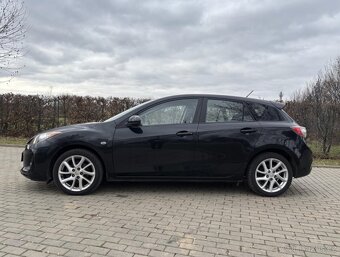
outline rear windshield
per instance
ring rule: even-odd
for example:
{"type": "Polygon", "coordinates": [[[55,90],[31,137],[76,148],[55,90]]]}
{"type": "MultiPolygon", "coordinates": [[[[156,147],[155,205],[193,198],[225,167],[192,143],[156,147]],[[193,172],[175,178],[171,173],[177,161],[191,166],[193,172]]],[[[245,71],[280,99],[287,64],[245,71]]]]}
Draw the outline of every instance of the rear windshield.
{"type": "Polygon", "coordinates": [[[257,103],[249,103],[249,105],[253,115],[257,121],[280,121],[284,120],[284,119],[280,113],[275,107],[263,104],[257,103]]]}

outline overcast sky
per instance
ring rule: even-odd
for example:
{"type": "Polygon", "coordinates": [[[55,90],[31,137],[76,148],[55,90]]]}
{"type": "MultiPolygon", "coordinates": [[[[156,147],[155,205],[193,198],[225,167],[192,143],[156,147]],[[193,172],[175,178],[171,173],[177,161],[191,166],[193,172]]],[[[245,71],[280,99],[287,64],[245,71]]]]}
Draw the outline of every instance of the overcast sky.
{"type": "Polygon", "coordinates": [[[0,85],[0,93],[12,91],[29,94],[72,94],[102,96],[160,97],[167,95],[183,93],[213,93],[245,96],[250,90],[255,90],[252,96],[275,100],[281,90],[288,98],[296,90],[304,87],[317,73],[326,64],[340,54],[340,0],[314,0],[230,1],[191,1],[161,0],[157,1],[137,0],[101,1],[89,0],[67,1],[45,0],[25,0],[29,28],[26,41],[26,54],[22,61],[26,67],[20,70],[18,76],[9,83],[0,85]]]}

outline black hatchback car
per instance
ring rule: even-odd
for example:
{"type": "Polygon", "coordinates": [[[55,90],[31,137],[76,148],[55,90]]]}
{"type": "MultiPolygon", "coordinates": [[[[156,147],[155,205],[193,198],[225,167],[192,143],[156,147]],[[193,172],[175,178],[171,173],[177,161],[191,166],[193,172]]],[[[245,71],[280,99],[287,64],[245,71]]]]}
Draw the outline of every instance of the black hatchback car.
{"type": "Polygon", "coordinates": [[[292,179],[308,175],[311,171],[312,153],[305,142],[306,130],[297,124],[282,110],[283,105],[279,103],[254,99],[219,95],[179,95],[146,102],[121,113],[103,122],[80,124],[53,129],[37,135],[28,142],[22,156],[23,166],[21,173],[32,180],[43,181],[52,181],[65,193],[76,195],[86,194],[96,190],[104,178],[108,181],[158,181],[162,180],[181,181],[245,181],[254,192],[266,196],[277,196],[289,189],[292,179]]]}

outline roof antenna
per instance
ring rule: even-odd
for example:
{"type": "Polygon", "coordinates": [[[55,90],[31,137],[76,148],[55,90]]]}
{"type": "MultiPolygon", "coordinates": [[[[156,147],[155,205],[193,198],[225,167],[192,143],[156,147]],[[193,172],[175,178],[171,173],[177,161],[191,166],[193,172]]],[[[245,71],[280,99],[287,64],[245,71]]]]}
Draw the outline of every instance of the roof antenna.
{"type": "Polygon", "coordinates": [[[251,90],[249,94],[247,94],[246,98],[251,95],[254,91],[255,90],[251,90]]]}

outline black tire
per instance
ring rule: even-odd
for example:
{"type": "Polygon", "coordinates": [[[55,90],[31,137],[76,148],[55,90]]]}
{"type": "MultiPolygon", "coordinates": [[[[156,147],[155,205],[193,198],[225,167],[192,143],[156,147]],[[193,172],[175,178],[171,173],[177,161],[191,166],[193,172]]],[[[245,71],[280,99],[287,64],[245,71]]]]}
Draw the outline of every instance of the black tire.
{"type": "MultiPolygon", "coordinates": [[[[258,195],[271,197],[278,196],[284,193],[288,189],[292,182],[293,174],[292,167],[290,163],[286,158],[279,154],[271,152],[267,152],[259,155],[252,161],[249,167],[247,174],[247,182],[250,189],[258,195]],[[270,159],[275,159],[281,161],[285,165],[288,172],[285,173],[286,177],[286,182],[281,189],[275,181],[275,185],[278,191],[272,192],[268,192],[269,188],[262,189],[256,181],[256,177],[258,173],[256,171],[257,167],[264,161],[270,159]]],[[[276,176],[272,174],[267,175],[262,176],[268,176],[269,178],[267,183],[271,183],[271,179],[272,180],[276,179],[269,176],[276,176]]],[[[278,181],[283,183],[284,183],[283,179],[278,181]]],[[[264,183],[266,182],[267,178],[263,182],[264,183]]],[[[266,188],[269,185],[265,185],[266,188]]],[[[262,168],[264,166],[261,166],[261,170],[262,168]]]]}
{"type": "Polygon", "coordinates": [[[75,195],[83,195],[88,194],[94,191],[98,188],[102,181],[103,177],[103,168],[101,162],[97,156],[91,152],[83,149],[72,149],[60,155],[56,161],[54,165],[53,172],[53,179],[56,186],[66,194],[75,195]],[[93,163],[89,166],[91,170],[90,171],[91,175],[81,174],[81,169],[78,174],[71,173],[72,175],[68,174],[68,169],[65,165],[61,166],[62,163],[70,157],[72,160],[72,156],[77,156],[74,158],[78,158],[85,157],[86,164],[93,163]],[[67,185],[64,186],[60,179],[64,179],[60,177],[65,175],[59,174],[59,168],[64,166],[65,172],[70,176],[65,178],[75,177],[77,178],[79,191],[74,191],[67,188],[67,185]],[[88,187],[84,186],[84,189],[80,190],[80,185],[81,183],[83,186],[84,180],[87,186],[88,187]],[[82,180],[82,183],[79,182],[79,180],[82,180]],[[91,181],[91,183],[86,182],[87,181],[91,181]],[[80,177],[84,179],[79,179],[80,177]],[[85,178],[88,180],[85,181],[85,178]]]}

